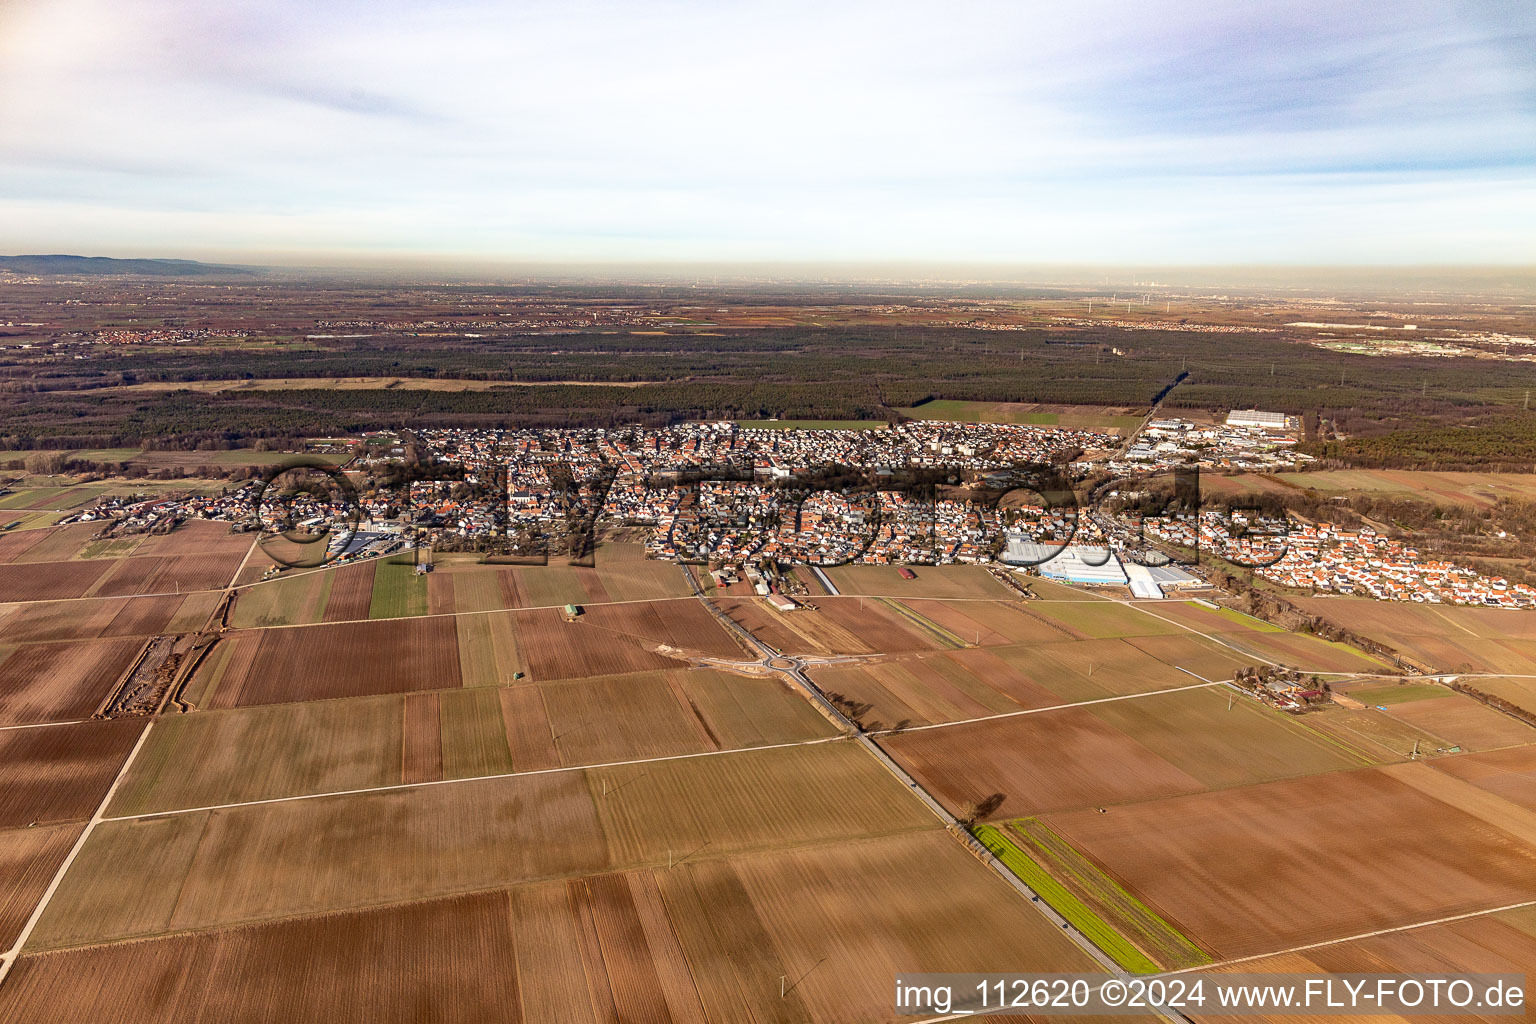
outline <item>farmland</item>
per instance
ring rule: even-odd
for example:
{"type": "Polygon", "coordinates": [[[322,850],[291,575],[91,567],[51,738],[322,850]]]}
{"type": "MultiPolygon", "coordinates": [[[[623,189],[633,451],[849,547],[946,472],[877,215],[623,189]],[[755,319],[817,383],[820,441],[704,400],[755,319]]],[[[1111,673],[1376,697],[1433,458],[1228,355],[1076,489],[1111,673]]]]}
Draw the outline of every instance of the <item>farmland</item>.
{"type": "Polygon", "coordinates": [[[1304,490],[1314,490],[1325,495],[1351,495],[1360,494],[1459,505],[1491,506],[1501,499],[1536,502],[1536,475],[1525,473],[1490,473],[1365,469],[1352,469],[1270,474],[1203,475],[1201,488],[1217,496],[1264,493],[1283,494],[1304,490]]]}
{"type": "MultiPolygon", "coordinates": [[[[386,1020],[427,999],[437,1020],[742,1019],[859,1023],[890,1019],[889,976],[904,970],[1090,969],[1089,957],[961,844],[910,787],[710,613],[711,603],[773,648],[804,656],[804,674],[942,806],[979,822],[988,845],[1104,951],[1134,969],[1186,966],[1535,898],[1536,808],[1528,794],[1536,730],[1444,685],[1391,679],[1353,649],[1183,602],[1123,603],[1040,581],[1026,601],[977,567],[918,567],[912,581],[881,565],[832,570],[842,596],[814,594],[789,614],[754,596],[692,596],[682,572],[628,544],[602,544],[594,566],[479,564],[473,555],[441,555],[423,576],[406,560],[367,560],[253,582],[254,556],[225,618],[214,614],[249,545],[239,536],[202,524],[187,533],[103,540],[84,530],[31,530],[26,544],[0,534],[0,566],[24,567],[23,587],[57,565],[101,567],[75,598],[0,603],[0,933],[15,937],[41,901],[41,916],[0,987],[0,1021],[87,1019],[123,1005],[152,1020],[373,1013],[386,1020]],[[1334,684],[1368,706],[1285,715],[1219,684],[1264,656],[1318,670],[1376,672],[1334,684]],[[209,646],[156,715],[97,719],[120,679],[155,635],[204,631],[209,646]],[[204,590],[179,594],[170,575],[208,559],[204,590]],[[89,834],[51,896],[43,894],[93,815],[89,834]],[[323,972],[301,949],[324,948],[323,972]]],[[[1523,618],[1414,608],[1402,622],[1476,645],[1536,643],[1523,618]]],[[[1530,703],[1527,680],[1481,678],[1479,688],[1530,703]]]]}
{"type": "Polygon", "coordinates": [[[1247,703],[1228,706],[1227,696],[1205,687],[1135,699],[1053,709],[937,728],[913,730],[891,736],[884,742],[895,758],[953,811],[995,799],[989,818],[1004,818],[1139,801],[1302,774],[1358,766],[1365,761],[1277,713],[1247,703]]]}
{"type": "Polygon", "coordinates": [[[157,725],[108,810],[116,816],[461,778],[805,741],[834,735],[830,725],[776,679],[733,676],[704,669],[681,670],[418,694],[395,694],[248,707],[168,718],[157,725]],[[614,717],[612,726],[592,725],[604,713],[614,717]],[[180,769],[191,762],[200,767],[194,774],[180,769]]]}
{"type": "Polygon", "coordinates": [[[910,569],[916,578],[904,579],[895,566],[873,565],[846,565],[824,570],[842,595],[857,595],[954,599],[977,598],[1002,598],[1010,596],[1010,592],[985,569],[979,566],[956,565],[926,566],[910,569]]]}
{"type": "Polygon", "coordinates": [[[1046,815],[1046,824],[1095,860],[1132,893],[1218,956],[1240,956],[1536,898],[1536,852],[1520,837],[1376,768],[1273,782],[1235,790],[1181,796],[1113,809],[1103,816],[1092,810],[1046,815]],[[1205,855],[1213,847],[1226,851],[1223,857],[1205,855]]]}
{"type": "Polygon", "coordinates": [[[22,725],[87,718],[94,713],[143,646],[142,639],[131,637],[73,642],[38,643],[0,648],[0,725],[22,725]]]}
{"type": "Polygon", "coordinates": [[[557,608],[570,604],[668,600],[688,595],[687,584],[676,565],[645,558],[639,545],[608,543],[598,549],[595,568],[568,565],[504,566],[440,560],[428,575],[418,576],[409,557],[372,560],[321,569],[291,571],[273,580],[249,583],[240,590],[231,619],[236,626],[257,627],[529,608],[557,608]]]}
{"type": "Polygon", "coordinates": [[[1088,960],[1041,919],[1000,902],[985,868],[933,831],[784,854],[746,854],[679,865],[540,881],[411,903],[24,957],[9,983],[15,989],[0,1007],[0,1021],[90,1020],[124,1002],[145,1007],[163,1021],[301,1012],[307,1017],[394,1019],[401,1006],[432,1005],[434,1019],[452,1021],[583,1022],[610,1011],[619,1019],[675,1020],[868,1021],[889,1018],[889,978],[915,959],[947,971],[1004,970],[1016,963],[1051,963],[1067,969],[1085,969],[1088,960]],[[320,968],[299,950],[326,949],[323,978],[309,975],[320,968]],[[805,979],[786,999],[780,996],[782,974],[805,979]],[[935,881],[947,897],[936,909],[923,891],[935,881]]]}
{"type": "Polygon", "coordinates": [[[1345,598],[1311,598],[1298,601],[1307,610],[1330,620],[1348,622],[1352,628],[1440,671],[1536,674],[1536,617],[1516,609],[1435,606],[1345,598]]]}
{"type": "Polygon", "coordinates": [[[620,767],[474,780],[439,786],[108,821],[99,827],[34,934],[42,948],[414,899],[527,880],[662,864],[708,845],[712,856],[837,838],[841,840],[934,828],[933,819],[880,767],[847,743],[753,751],[620,767]],[[153,882],[131,895],[110,880],[124,874],[153,882]]]}
{"type": "Polygon", "coordinates": [[[46,825],[87,819],[92,815],[145,725],[130,718],[0,732],[0,829],[46,825]]]}

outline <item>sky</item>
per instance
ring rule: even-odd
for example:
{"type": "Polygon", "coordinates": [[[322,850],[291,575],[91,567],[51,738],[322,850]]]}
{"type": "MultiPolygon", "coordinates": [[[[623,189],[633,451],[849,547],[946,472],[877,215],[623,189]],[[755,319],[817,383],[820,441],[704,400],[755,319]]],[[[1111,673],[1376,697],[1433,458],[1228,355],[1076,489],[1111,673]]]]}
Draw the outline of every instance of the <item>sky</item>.
{"type": "Polygon", "coordinates": [[[1196,264],[1536,264],[1536,4],[1529,0],[1117,0],[910,3],[905,0],[628,0],[431,0],[0,0],[0,250],[313,263],[406,256],[518,261],[908,261],[1196,264]]]}

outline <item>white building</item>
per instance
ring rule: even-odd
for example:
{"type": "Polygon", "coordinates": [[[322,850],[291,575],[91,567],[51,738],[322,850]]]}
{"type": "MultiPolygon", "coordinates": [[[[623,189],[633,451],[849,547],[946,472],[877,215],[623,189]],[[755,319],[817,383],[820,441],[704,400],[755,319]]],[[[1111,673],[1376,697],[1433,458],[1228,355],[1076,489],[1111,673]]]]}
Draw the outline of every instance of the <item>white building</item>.
{"type": "Polygon", "coordinates": [[[1300,428],[1299,418],[1277,412],[1272,412],[1250,409],[1248,410],[1234,410],[1230,412],[1225,422],[1230,427],[1263,429],[1268,430],[1287,430],[1300,428]]]}

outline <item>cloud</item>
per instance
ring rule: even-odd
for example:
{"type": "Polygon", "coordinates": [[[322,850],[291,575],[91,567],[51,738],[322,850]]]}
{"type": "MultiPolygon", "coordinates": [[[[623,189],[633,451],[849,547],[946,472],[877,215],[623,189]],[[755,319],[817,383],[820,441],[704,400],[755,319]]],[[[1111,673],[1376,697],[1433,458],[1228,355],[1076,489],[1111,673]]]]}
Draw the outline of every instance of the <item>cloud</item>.
{"type": "Polygon", "coordinates": [[[1535,260],[1536,7],[1438,0],[1400,0],[1387,11],[1358,0],[1219,5],[1171,0],[1142,3],[695,2],[363,3],[11,0],[0,20],[0,187],[12,248],[162,247],[158,250],[413,250],[522,258],[879,258],[1322,261],[1337,257],[1341,224],[1351,228],[1343,249],[1359,260],[1535,260]]]}

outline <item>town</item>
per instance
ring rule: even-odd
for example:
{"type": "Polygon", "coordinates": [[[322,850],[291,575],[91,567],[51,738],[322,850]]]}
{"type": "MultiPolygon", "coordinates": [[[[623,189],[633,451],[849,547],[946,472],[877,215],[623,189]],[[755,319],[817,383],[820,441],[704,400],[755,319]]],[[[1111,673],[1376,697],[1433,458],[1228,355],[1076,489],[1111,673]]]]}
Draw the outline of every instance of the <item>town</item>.
{"type": "Polygon", "coordinates": [[[73,516],[74,521],[113,520],[130,531],[153,531],[181,518],[213,519],[276,532],[297,528],[327,534],[332,559],[351,560],[411,548],[482,551],[533,557],[575,554],[597,529],[639,528],[650,557],[722,566],[728,575],[753,565],[922,564],[988,563],[1083,585],[1125,588],[1134,596],[1156,598],[1201,578],[1172,563],[1157,542],[1184,554],[1199,549],[1287,588],[1422,603],[1536,607],[1536,589],[1431,557],[1368,526],[1353,531],[1326,523],[1265,522],[1225,509],[1181,510],[1144,518],[1077,508],[1074,497],[1045,499],[1040,474],[1059,470],[1075,480],[1110,471],[1133,481],[1188,466],[1237,469],[1296,465],[1294,416],[1241,409],[1214,426],[1173,418],[1151,419],[1129,445],[1115,432],[1027,425],[909,421],[884,430],[763,428],[726,422],[690,423],[659,429],[446,429],[366,435],[347,466],[364,477],[399,464],[412,444],[421,469],[402,489],[379,486],[281,497],[282,488],[258,479],[216,495],[161,496],[141,501],[112,496],[73,516]],[[908,487],[915,473],[929,485],[908,487]]]}

